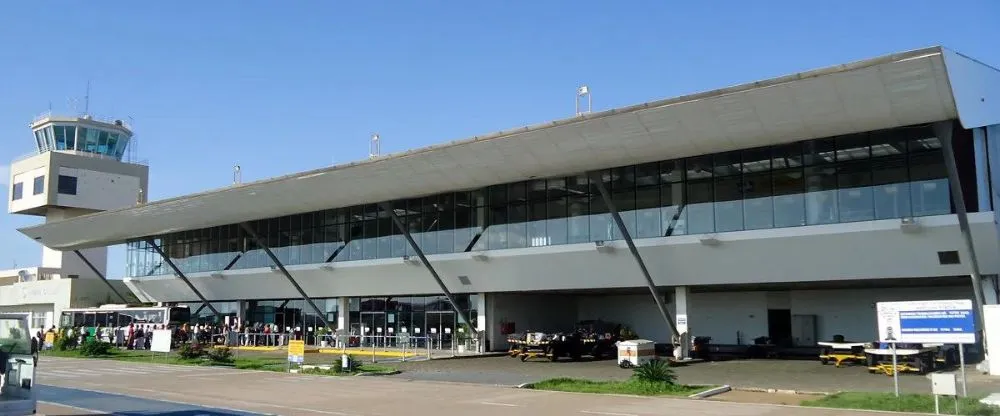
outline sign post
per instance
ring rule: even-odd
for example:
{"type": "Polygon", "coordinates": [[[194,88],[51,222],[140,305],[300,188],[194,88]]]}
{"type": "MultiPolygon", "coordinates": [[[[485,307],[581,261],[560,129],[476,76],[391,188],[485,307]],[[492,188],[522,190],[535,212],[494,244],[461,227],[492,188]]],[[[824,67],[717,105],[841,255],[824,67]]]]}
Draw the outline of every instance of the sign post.
{"type": "Polygon", "coordinates": [[[967,394],[963,345],[976,343],[976,319],[972,301],[967,299],[950,300],[917,301],[895,302],[877,302],[877,317],[879,338],[880,342],[892,344],[894,382],[897,397],[899,393],[898,389],[896,344],[958,344],[963,391],[963,395],[967,394]]]}
{"type": "Polygon", "coordinates": [[[296,363],[300,365],[304,363],[305,345],[304,340],[290,340],[288,346],[288,362],[289,370],[292,363],[296,363]]]}

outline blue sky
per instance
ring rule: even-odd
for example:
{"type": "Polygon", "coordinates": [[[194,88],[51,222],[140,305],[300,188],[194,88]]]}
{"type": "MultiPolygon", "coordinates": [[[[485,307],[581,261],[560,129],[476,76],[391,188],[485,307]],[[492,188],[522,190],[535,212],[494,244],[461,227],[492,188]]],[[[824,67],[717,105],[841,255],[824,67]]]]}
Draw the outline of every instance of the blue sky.
{"type": "MultiPolygon", "coordinates": [[[[358,2],[308,1],[45,2],[24,0],[4,4],[0,20],[0,165],[0,195],[9,200],[7,163],[34,150],[27,122],[51,106],[55,112],[70,112],[72,98],[82,104],[88,79],[91,83],[91,113],[134,120],[140,158],[151,164],[149,197],[155,200],[230,184],[232,165],[242,165],[244,182],[367,157],[369,135],[381,134],[383,154],[573,115],[574,89],[586,83],[593,92],[595,111],[684,94],[932,45],[945,46],[999,67],[1000,3],[994,0],[938,1],[726,1],[702,2],[632,1],[508,1],[500,2],[386,1],[358,2]]],[[[9,215],[0,212],[0,269],[40,263],[40,247],[14,229],[40,221],[36,218],[9,215]]],[[[109,255],[109,274],[116,278],[124,273],[124,250],[117,246],[109,255]]]]}

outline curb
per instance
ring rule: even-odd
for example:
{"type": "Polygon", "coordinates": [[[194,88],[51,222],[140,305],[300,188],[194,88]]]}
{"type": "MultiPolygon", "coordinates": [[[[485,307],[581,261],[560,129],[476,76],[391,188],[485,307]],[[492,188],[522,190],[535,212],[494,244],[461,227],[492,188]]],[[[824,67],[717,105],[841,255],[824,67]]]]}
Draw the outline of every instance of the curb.
{"type": "Polygon", "coordinates": [[[466,355],[450,357],[446,356],[446,357],[431,358],[431,360],[437,361],[450,360],[471,359],[482,358],[496,357],[509,355],[506,353],[483,353],[485,354],[473,355],[466,355]]]}
{"type": "Polygon", "coordinates": [[[367,376],[371,377],[376,376],[386,376],[399,374],[402,372],[397,370],[397,371],[384,372],[376,373],[363,373],[365,372],[355,374],[354,376],[356,377],[363,376],[367,376]]]}
{"type": "Polygon", "coordinates": [[[835,393],[826,392],[806,391],[787,389],[764,388],[750,387],[735,387],[731,390],[737,391],[779,394],[802,395],[829,395],[835,393]]]}
{"type": "Polygon", "coordinates": [[[733,389],[728,385],[724,385],[719,387],[713,388],[697,393],[687,396],[688,398],[703,399],[724,393],[731,391],[733,389]]]}
{"type": "Polygon", "coordinates": [[[523,383],[516,386],[516,388],[523,389],[530,389],[534,388],[534,383],[529,383],[531,382],[527,383],[523,383]]]}

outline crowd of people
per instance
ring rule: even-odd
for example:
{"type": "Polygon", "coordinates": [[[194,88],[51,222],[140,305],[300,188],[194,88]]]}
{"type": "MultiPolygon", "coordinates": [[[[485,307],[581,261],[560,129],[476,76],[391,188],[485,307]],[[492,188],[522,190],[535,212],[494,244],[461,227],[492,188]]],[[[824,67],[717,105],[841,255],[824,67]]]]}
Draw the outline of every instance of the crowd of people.
{"type": "MultiPolygon", "coordinates": [[[[150,348],[154,330],[171,330],[172,347],[180,344],[192,342],[207,344],[238,346],[285,346],[290,339],[304,339],[305,334],[298,328],[282,330],[277,324],[259,322],[247,325],[199,324],[167,325],[163,324],[131,324],[121,327],[99,326],[88,327],[84,326],[66,327],[59,329],[52,327],[43,333],[40,329],[32,340],[45,349],[51,349],[55,338],[64,338],[70,341],[69,347],[75,347],[91,340],[106,342],[121,348],[132,350],[145,350],[150,348]]],[[[318,337],[310,337],[310,342],[318,342],[318,337]]]]}

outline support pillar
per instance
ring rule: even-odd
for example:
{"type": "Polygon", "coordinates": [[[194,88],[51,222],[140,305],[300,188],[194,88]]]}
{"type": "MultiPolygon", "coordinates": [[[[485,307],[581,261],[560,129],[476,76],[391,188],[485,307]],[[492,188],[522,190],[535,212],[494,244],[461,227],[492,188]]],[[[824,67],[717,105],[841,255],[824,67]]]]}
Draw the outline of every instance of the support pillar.
{"type": "Polygon", "coordinates": [[[986,128],[977,128],[972,130],[973,135],[974,155],[976,174],[978,212],[987,212],[991,210],[991,198],[989,173],[986,137],[986,128]]]}
{"type": "Polygon", "coordinates": [[[85,263],[88,268],[98,276],[119,299],[121,299],[124,304],[128,304],[129,303],[127,299],[107,280],[103,273],[102,273],[78,250],[72,251],[85,263]]]}
{"type": "Polygon", "coordinates": [[[263,249],[274,265],[286,278],[296,290],[304,301],[308,304],[327,329],[332,327],[326,318],[325,312],[320,309],[295,280],[277,257],[248,223],[244,222],[239,224],[243,230],[247,232],[255,242],[257,246],[263,249]]]}
{"type": "Polygon", "coordinates": [[[398,218],[390,203],[379,203],[379,207],[389,215],[399,231],[403,234],[408,243],[428,271],[432,276],[450,304],[453,310],[465,325],[472,331],[472,336],[478,340],[479,334],[477,324],[471,322],[469,318],[458,306],[451,292],[446,286],[436,271],[427,259],[422,250],[412,237],[409,231],[403,222],[398,218]]]}
{"type": "Polygon", "coordinates": [[[955,206],[959,224],[959,228],[963,238],[965,257],[969,259],[970,271],[970,277],[973,287],[979,327],[982,328],[982,313],[985,300],[979,266],[968,220],[967,209],[965,203],[962,185],[959,178],[953,145],[953,122],[948,121],[934,123],[933,128],[935,134],[941,143],[947,171],[953,204],[955,206]]]}
{"type": "Polygon", "coordinates": [[[184,274],[162,250],[162,248],[151,238],[147,238],[146,241],[169,267],[173,270],[174,274],[184,282],[201,301],[203,305],[209,308],[214,314],[216,318],[216,323],[222,323],[222,317],[220,313],[201,293],[190,281],[184,274]]]}
{"type": "Polygon", "coordinates": [[[478,344],[478,352],[481,353],[488,351],[489,346],[487,345],[491,344],[492,335],[488,325],[489,314],[487,310],[486,293],[478,293],[475,307],[477,312],[476,326],[475,328],[483,341],[478,344]]]}
{"type": "Polygon", "coordinates": [[[689,320],[689,288],[686,286],[679,286],[674,288],[675,321],[677,330],[680,335],[680,345],[675,352],[675,358],[683,359],[690,358],[690,351],[691,345],[690,341],[689,320]]]}
{"type": "Polygon", "coordinates": [[[347,331],[349,327],[349,320],[350,306],[349,302],[350,298],[346,297],[337,298],[338,311],[337,320],[337,329],[343,331],[347,331]]]}
{"type": "Polygon", "coordinates": [[[985,311],[984,307],[985,301],[982,279],[969,224],[962,186],[958,173],[953,144],[953,121],[944,121],[934,123],[933,129],[941,144],[951,190],[952,201],[958,218],[960,232],[963,238],[965,257],[969,259],[970,277],[974,293],[975,318],[977,326],[980,330],[982,344],[988,358],[990,353],[984,316],[985,311]]]}
{"type": "Polygon", "coordinates": [[[236,317],[238,326],[243,326],[248,325],[246,321],[247,317],[248,302],[244,300],[239,300],[241,301],[237,301],[237,315],[236,317]]]}
{"type": "Polygon", "coordinates": [[[603,179],[599,173],[590,172],[588,176],[591,182],[595,184],[599,191],[619,231],[624,238],[633,257],[639,267],[662,318],[670,328],[672,336],[677,342],[681,341],[678,329],[667,310],[660,293],[656,288],[651,276],[628,231],[608,191],[604,185],[603,179]]]}

